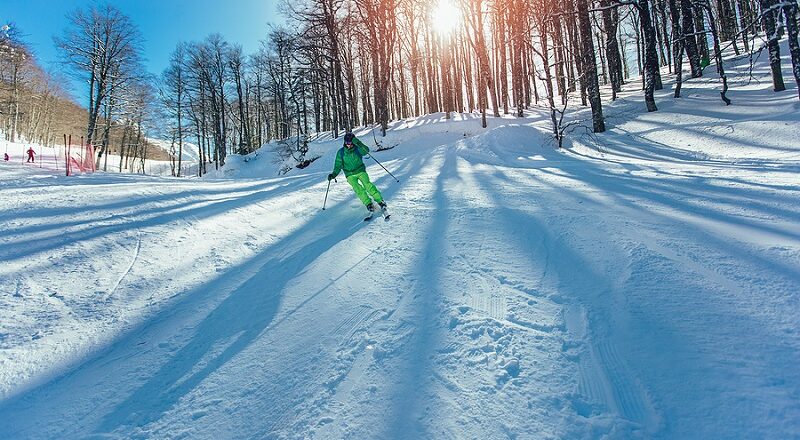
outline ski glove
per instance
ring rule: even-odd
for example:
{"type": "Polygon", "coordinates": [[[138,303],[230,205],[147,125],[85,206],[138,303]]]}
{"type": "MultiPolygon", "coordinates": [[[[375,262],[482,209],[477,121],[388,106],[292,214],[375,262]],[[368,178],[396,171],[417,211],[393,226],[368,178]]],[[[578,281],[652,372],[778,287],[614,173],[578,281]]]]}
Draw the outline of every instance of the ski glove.
{"type": "Polygon", "coordinates": [[[332,173],[330,173],[327,178],[328,182],[329,181],[333,180],[336,176],[332,173]]]}

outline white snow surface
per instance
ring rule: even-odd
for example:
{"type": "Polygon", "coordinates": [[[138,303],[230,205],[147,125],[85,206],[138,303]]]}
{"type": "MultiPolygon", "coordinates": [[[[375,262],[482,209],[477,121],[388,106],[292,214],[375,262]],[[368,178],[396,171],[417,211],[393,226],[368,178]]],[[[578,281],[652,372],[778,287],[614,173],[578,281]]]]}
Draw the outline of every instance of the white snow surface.
{"type": "MultiPolygon", "coordinates": [[[[731,63],[733,106],[723,105],[712,77],[686,82],[681,99],[672,100],[671,82],[658,95],[659,112],[646,114],[637,84],[605,108],[609,131],[595,137],[574,132],[568,149],[556,150],[549,138],[547,112],[533,109],[525,118],[490,118],[490,129],[480,129],[478,115],[457,115],[448,122],[440,114],[394,123],[382,144],[395,147],[373,155],[400,179],[398,184],[370,159],[368,171],[388,201],[392,220],[361,221],[365,213],[342,178],[331,184],[325,212],[321,210],[338,140],[322,139],[311,148],[322,156],[309,167],[278,178],[270,157],[232,158],[214,180],[100,174],[72,177],[15,163],[0,165],[0,438],[257,438],[372,439],[797,438],[800,434],[800,105],[793,83],[785,93],[772,93],[763,62],[748,84],[745,61],[731,63]]],[[[364,129],[357,133],[371,146],[373,137],[364,129]]]]}

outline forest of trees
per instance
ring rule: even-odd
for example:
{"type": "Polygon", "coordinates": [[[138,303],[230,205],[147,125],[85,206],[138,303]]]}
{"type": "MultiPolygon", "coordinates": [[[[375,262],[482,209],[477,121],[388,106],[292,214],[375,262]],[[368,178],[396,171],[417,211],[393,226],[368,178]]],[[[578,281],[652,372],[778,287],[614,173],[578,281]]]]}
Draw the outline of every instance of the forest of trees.
{"type": "Polygon", "coordinates": [[[21,138],[45,145],[51,145],[58,141],[63,133],[77,133],[85,131],[85,111],[71,101],[61,85],[60,78],[46,71],[38,65],[33,55],[26,45],[21,42],[16,27],[5,24],[0,31],[0,130],[8,141],[15,142],[21,138]]]}
{"type": "MultiPolygon", "coordinates": [[[[141,63],[141,37],[134,22],[110,5],[76,11],[69,17],[70,27],[56,40],[73,72],[87,82],[85,136],[103,155],[115,138],[108,132],[115,131],[121,147],[139,144],[144,130],[154,130],[170,138],[178,153],[191,141],[201,158],[200,174],[205,173],[208,165],[223,166],[228,153],[249,153],[271,141],[282,155],[292,156],[300,166],[313,158],[305,158],[309,136],[328,131],[335,137],[355,127],[375,125],[384,135],[390,121],[430,113],[479,112],[485,128],[487,115],[524,115],[525,110],[535,106],[549,110],[553,136],[559,147],[570,127],[563,115],[578,105],[591,107],[593,131],[604,132],[603,100],[616,99],[624,84],[633,81],[643,92],[647,111],[658,111],[654,91],[662,88],[662,73],[676,76],[675,98],[679,98],[682,79],[703,76],[705,67],[712,67],[720,79],[720,98],[730,105],[721,52],[731,49],[737,54],[766,53],[771,63],[774,91],[785,90],[778,40],[788,35],[794,80],[800,84],[800,47],[798,43],[798,0],[456,0],[452,5],[431,0],[300,0],[285,3],[281,9],[287,24],[273,27],[256,53],[245,54],[240,46],[215,33],[200,41],[178,43],[167,68],[159,78],[148,77],[141,63]],[[443,26],[442,14],[455,13],[461,18],[452,26],[443,26]]],[[[13,135],[21,131],[16,113],[26,98],[20,97],[12,66],[16,55],[4,49],[2,63],[4,133],[13,135]]],[[[48,130],[39,127],[39,136],[48,136],[48,130]]]]}
{"type": "MultiPolygon", "coordinates": [[[[164,122],[155,103],[155,80],[147,77],[141,64],[119,64],[119,73],[108,74],[92,65],[106,56],[97,54],[99,47],[86,47],[98,36],[85,33],[87,27],[97,30],[102,29],[111,35],[115,32],[126,32],[119,22],[109,21],[109,25],[103,28],[95,27],[97,23],[116,16],[121,20],[128,20],[112,7],[97,11],[77,11],[70,17],[72,26],[64,38],[56,40],[74,74],[86,74],[87,84],[94,84],[87,92],[90,99],[88,108],[75,103],[65,88],[65,72],[53,73],[42,68],[24,40],[24,35],[14,24],[4,25],[0,31],[0,131],[8,141],[31,142],[46,146],[62,145],[66,134],[76,146],[84,135],[83,141],[99,147],[98,167],[106,170],[110,164],[120,170],[143,170],[143,158],[168,159],[168,155],[152,147],[144,137],[144,124],[155,126],[164,122]],[[108,164],[106,152],[112,152],[121,157],[119,163],[108,164]],[[103,84],[99,80],[105,75],[113,79],[103,84]]],[[[129,30],[136,28],[130,23],[123,22],[129,30]]],[[[109,57],[109,64],[120,62],[115,58],[109,57]]]]}

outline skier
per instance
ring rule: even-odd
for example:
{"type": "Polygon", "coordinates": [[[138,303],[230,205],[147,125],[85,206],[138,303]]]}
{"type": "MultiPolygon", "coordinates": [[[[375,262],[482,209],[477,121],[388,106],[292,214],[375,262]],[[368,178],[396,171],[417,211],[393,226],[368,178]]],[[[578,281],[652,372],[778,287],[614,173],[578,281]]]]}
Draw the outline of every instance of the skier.
{"type": "Polygon", "coordinates": [[[343,170],[347,180],[360,200],[366,207],[369,212],[368,216],[365,220],[371,219],[376,209],[373,199],[380,207],[384,216],[388,218],[386,212],[387,206],[380,192],[370,180],[366,171],[366,167],[363,161],[363,157],[369,153],[369,148],[352,133],[347,133],[344,137],[344,146],[337,151],[333,172],[328,175],[328,181],[332,180],[343,170]]]}
{"type": "Polygon", "coordinates": [[[8,153],[4,153],[4,161],[9,161],[10,159],[10,155],[9,157],[8,153]]]}
{"type": "Polygon", "coordinates": [[[35,152],[32,147],[29,147],[29,150],[27,150],[28,158],[26,162],[28,163],[33,162],[35,163],[35,152]]]}

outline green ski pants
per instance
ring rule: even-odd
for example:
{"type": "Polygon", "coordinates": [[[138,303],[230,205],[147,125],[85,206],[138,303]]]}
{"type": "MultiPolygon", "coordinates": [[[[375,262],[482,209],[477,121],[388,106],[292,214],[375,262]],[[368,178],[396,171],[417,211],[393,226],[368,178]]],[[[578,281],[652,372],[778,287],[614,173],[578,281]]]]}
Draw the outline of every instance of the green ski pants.
{"type": "Polygon", "coordinates": [[[370,195],[375,202],[379,203],[383,201],[382,195],[373,183],[372,184],[366,171],[351,175],[346,178],[352,187],[357,196],[365,206],[369,205],[371,202],[370,195]]]}

